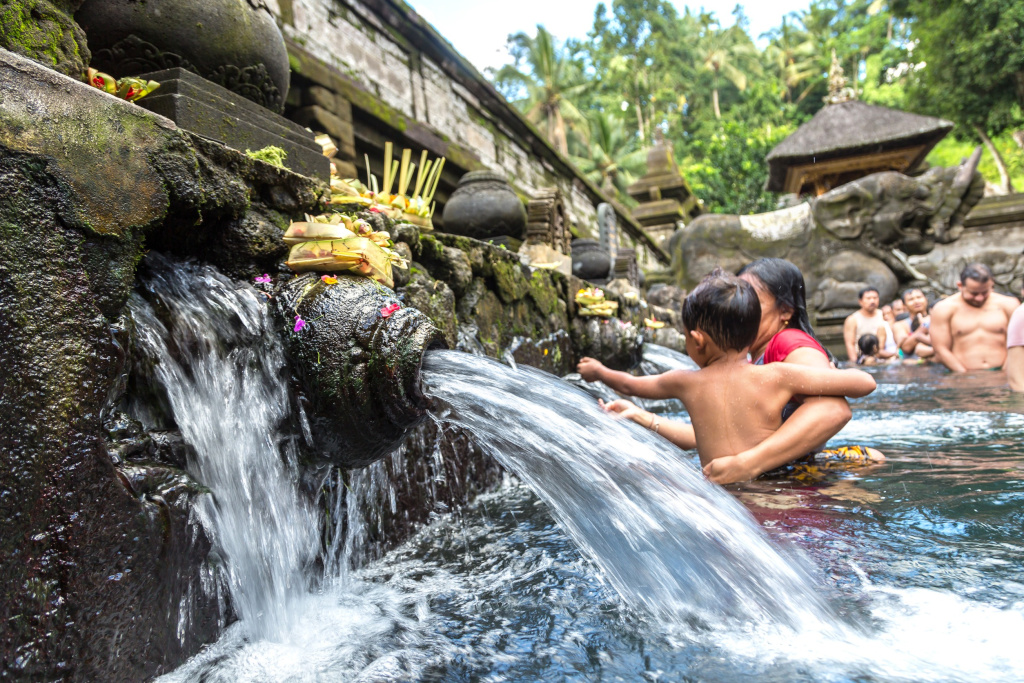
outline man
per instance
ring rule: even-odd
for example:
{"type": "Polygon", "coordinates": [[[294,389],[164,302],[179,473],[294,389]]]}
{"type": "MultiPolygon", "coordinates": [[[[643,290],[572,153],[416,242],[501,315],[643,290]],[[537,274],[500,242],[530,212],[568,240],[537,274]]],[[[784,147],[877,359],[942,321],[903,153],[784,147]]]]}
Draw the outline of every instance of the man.
{"type": "Polygon", "coordinates": [[[1019,304],[1017,298],[992,292],[995,283],[991,271],[985,264],[975,263],[964,267],[957,285],[959,292],[936,304],[931,315],[930,333],[936,359],[954,372],[1002,368],[1007,356],[1007,330],[1010,317],[1019,304]]]}
{"type": "MultiPolygon", "coordinates": [[[[1024,392],[1024,305],[1018,306],[1012,315],[1008,326],[1007,339],[1007,355],[1005,366],[1010,386],[1013,391],[1024,392]]],[[[1024,296],[1024,285],[1020,293],[1024,296]]]]}
{"type": "MultiPolygon", "coordinates": [[[[858,295],[860,309],[847,317],[844,323],[844,343],[850,362],[856,362],[859,355],[858,339],[867,334],[874,335],[879,339],[879,348],[884,350],[886,337],[886,323],[879,308],[880,296],[878,290],[873,287],[868,287],[861,290],[858,295]]],[[[879,357],[891,357],[892,353],[880,351],[879,357]]]]}
{"type": "Polygon", "coordinates": [[[910,315],[906,308],[905,303],[902,298],[897,298],[890,303],[896,322],[907,319],[910,315]]]}

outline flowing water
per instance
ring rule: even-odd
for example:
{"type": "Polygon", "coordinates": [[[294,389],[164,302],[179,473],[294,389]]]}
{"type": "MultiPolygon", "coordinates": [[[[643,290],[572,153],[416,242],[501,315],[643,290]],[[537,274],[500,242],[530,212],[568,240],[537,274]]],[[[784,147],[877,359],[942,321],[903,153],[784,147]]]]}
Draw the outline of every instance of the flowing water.
{"type": "MultiPolygon", "coordinates": [[[[141,292],[133,295],[129,304],[138,332],[138,346],[152,367],[150,380],[163,390],[160,402],[196,452],[188,471],[212,492],[199,508],[203,523],[223,558],[234,608],[254,638],[273,638],[290,629],[291,601],[306,592],[305,569],[318,549],[318,516],[297,494],[294,450],[276,429],[289,410],[283,376],[284,357],[263,302],[252,288],[240,287],[210,267],[191,264],[173,264],[154,254],[149,257],[141,292]]],[[[159,420],[152,405],[135,405],[135,414],[150,428],[159,420]]]]}
{"type": "MultiPolygon", "coordinates": [[[[353,570],[369,520],[362,517],[370,499],[400,505],[381,462],[334,483],[324,504],[330,518],[323,578],[310,566],[319,548],[320,517],[298,492],[294,450],[279,426],[288,410],[282,376],[283,359],[258,294],[200,266],[162,268],[156,262],[131,305],[153,380],[165,396],[163,407],[197,451],[189,471],[214,494],[200,512],[224,559],[238,622],[165,681],[248,681],[825,680],[830,681],[1017,680],[1024,663],[1018,640],[1024,629],[1024,490],[1023,403],[1000,386],[995,373],[956,378],[928,369],[877,370],[880,390],[856,403],[854,419],[835,443],[858,442],[884,449],[890,457],[883,467],[830,474],[816,481],[764,480],[722,491],[701,479],[694,455],[670,448],[659,437],[601,414],[590,397],[549,375],[455,352],[430,352],[424,363],[424,386],[437,400],[435,419],[469,428],[516,477],[459,515],[440,516],[407,543],[377,562],[353,570]]],[[[159,405],[136,409],[150,423],[160,422],[159,405]]],[[[390,456],[394,471],[405,471],[400,450],[390,456]]]]}

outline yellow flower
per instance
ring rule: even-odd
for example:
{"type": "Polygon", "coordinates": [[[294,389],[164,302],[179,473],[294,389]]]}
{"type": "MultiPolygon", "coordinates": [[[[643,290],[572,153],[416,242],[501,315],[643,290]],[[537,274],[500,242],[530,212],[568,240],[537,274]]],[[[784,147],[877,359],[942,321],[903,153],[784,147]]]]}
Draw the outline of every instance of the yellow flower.
{"type": "Polygon", "coordinates": [[[328,285],[334,285],[338,283],[337,277],[330,275],[323,275],[321,278],[324,283],[328,285]]]}

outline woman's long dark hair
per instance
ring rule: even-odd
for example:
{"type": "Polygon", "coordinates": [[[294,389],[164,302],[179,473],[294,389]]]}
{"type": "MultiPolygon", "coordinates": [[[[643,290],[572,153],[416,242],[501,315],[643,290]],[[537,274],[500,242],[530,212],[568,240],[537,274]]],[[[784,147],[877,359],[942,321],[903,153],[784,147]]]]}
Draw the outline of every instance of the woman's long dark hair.
{"type": "MultiPolygon", "coordinates": [[[[793,314],[789,321],[788,328],[801,330],[820,343],[813,331],[806,308],[806,295],[804,278],[799,268],[787,260],[776,258],[760,258],[744,266],[739,272],[740,276],[748,274],[758,279],[766,292],[774,296],[778,306],[792,310],[793,314]]],[[[824,349],[831,363],[837,361],[831,352],[824,349]]]]}

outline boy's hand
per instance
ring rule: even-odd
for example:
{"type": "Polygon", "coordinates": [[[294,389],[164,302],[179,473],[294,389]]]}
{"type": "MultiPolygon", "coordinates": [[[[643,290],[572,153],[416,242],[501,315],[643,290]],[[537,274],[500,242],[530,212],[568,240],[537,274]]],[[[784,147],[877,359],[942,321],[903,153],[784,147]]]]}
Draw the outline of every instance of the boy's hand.
{"type": "Polygon", "coordinates": [[[599,380],[601,371],[606,367],[599,361],[585,356],[579,363],[577,367],[577,371],[585,381],[591,382],[599,380]]]}
{"type": "Polygon", "coordinates": [[[759,474],[751,470],[747,465],[746,461],[738,455],[716,458],[703,467],[703,473],[712,482],[721,485],[750,480],[759,474]]]}
{"type": "Polygon", "coordinates": [[[616,419],[629,419],[644,427],[649,427],[652,421],[652,415],[626,399],[619,399],[607,404],[598,398],[598,403],[606,412],[615,414],[616,419]]]}

